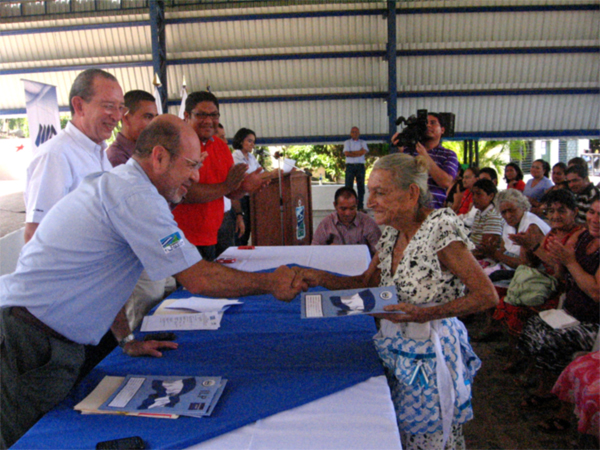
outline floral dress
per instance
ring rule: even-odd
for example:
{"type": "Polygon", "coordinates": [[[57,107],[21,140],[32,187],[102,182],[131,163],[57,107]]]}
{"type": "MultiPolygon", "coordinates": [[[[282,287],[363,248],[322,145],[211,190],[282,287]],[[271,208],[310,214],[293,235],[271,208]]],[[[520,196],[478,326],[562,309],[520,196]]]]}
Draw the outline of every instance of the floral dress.
{"type": "MultiPolygon", "coordinates": [[[[419,449],[442,448],[444,441],[447,448],[465,447],[461,425],[473,417],[471,402],[471,382],[481,363],[469,344],[467,330],[457,318],[448,318],[422,324],[412,323],[395,324],[382,319],[380,330],[374,339],[377,350],[386,367],[404,447],[408,449],[419,449]]],[[[407,246],[395,273],[391,272],[393,249],[399,232],[390,226],[386,228],[378,245],[381,275],[380,286],[396,285],[399,301],[426,307],[449,302],[464,295],[464,285],[456,276],[441,267],[437,253],[454,241],[462,242],[470,248],[471,244],[461,220],[450,209],[442,209],[431,212],[407,246]]]]}

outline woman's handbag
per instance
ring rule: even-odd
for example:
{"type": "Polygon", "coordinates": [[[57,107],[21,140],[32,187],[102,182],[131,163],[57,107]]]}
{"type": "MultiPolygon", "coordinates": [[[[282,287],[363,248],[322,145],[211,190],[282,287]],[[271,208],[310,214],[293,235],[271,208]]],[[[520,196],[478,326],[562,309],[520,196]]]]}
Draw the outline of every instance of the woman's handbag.
{"type": "Polygon", "coordinates": [[[508,288],[504,302],[516,306],[539,306],[546,302],[557,291],[558,285],[557,279],[534,268],[524,265],[519,265],[516,270],[508,288]]]}

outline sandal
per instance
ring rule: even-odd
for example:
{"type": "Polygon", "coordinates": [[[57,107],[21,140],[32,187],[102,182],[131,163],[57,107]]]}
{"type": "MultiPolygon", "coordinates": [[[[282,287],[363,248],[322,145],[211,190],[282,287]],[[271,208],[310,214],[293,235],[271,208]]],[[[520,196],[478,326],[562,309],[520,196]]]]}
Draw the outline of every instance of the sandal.
{"type": "Polygon", "coordinates": [[[520,406],[527,408],[538,408],[542,407],[546,403],[551,401],[556,397],[550,396],[546,397],[533,394],[523,400],[520,406]]]}
{"type": "Polygon", "coordinates": [[[568,420],[558,417],[553,417],[546,420],[537,425],[541,431],[550,433],[557,432],[561,432],[569,429],[572,426],[568,420]]]}

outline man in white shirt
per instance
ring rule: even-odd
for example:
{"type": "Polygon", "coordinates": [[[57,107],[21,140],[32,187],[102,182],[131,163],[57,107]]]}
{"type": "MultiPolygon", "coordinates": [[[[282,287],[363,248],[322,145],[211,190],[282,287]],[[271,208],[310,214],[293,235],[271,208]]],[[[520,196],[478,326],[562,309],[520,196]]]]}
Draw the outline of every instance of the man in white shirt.
{"type": "Polygon", "coordinates": [[[358,198],[358,208],[360,211],[364,210],[365,176],[366,171],[365,164],[365,156],[369,151],[368,147],[365,141],[359,138],[360,132],[358,127],[352,127],[350,134],[351,139],[345,141],[343,150],[346,160],[345,186],[349,188],[353,188],[354,180],[356,179],[358,198]]]}
{"type": "Polygon", "coordinates": [[[105,140],[109,138],[124,112],[124,100],[122,90],[116,78],[109,73],[98,69],[88,69],[77,76],[71,88],[69,101],[72,119],[64,130],[41,146],[38,154],[32,161],[27,170],[27,182],[25,191],[26,219],[24,239],[26,243],[32,238],[39,224],[54,204],[76,188],[86,176],[94,172],[109,171],[112,167],[105,153],[106,145],[105,140]]]}

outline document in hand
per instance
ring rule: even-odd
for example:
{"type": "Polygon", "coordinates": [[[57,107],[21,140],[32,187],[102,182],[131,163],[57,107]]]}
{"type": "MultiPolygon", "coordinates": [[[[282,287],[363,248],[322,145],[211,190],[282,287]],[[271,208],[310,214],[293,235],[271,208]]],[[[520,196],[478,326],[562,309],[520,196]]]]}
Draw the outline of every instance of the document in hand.
{"type": "Polygon", "coordinates": [[[99,410],[140,413],[173,414],[195,417],[203,417],[211,414],[223,391],[227,380],[219,377],[169,376],[156,376],[128,375],[117,389],[99,408],[99,410]]]}
{"type": "Polygon", "coordinates": [[[359,314],[369,314],[385,312],[383,309],[384,306],[398,303],[396,289],[393,285],[388,287],[368,288],[332,291],[308,292],[302,294],[301,299],[302,306],[301,313],[301,318],[317,318],[345,316],[359,314]]]}

